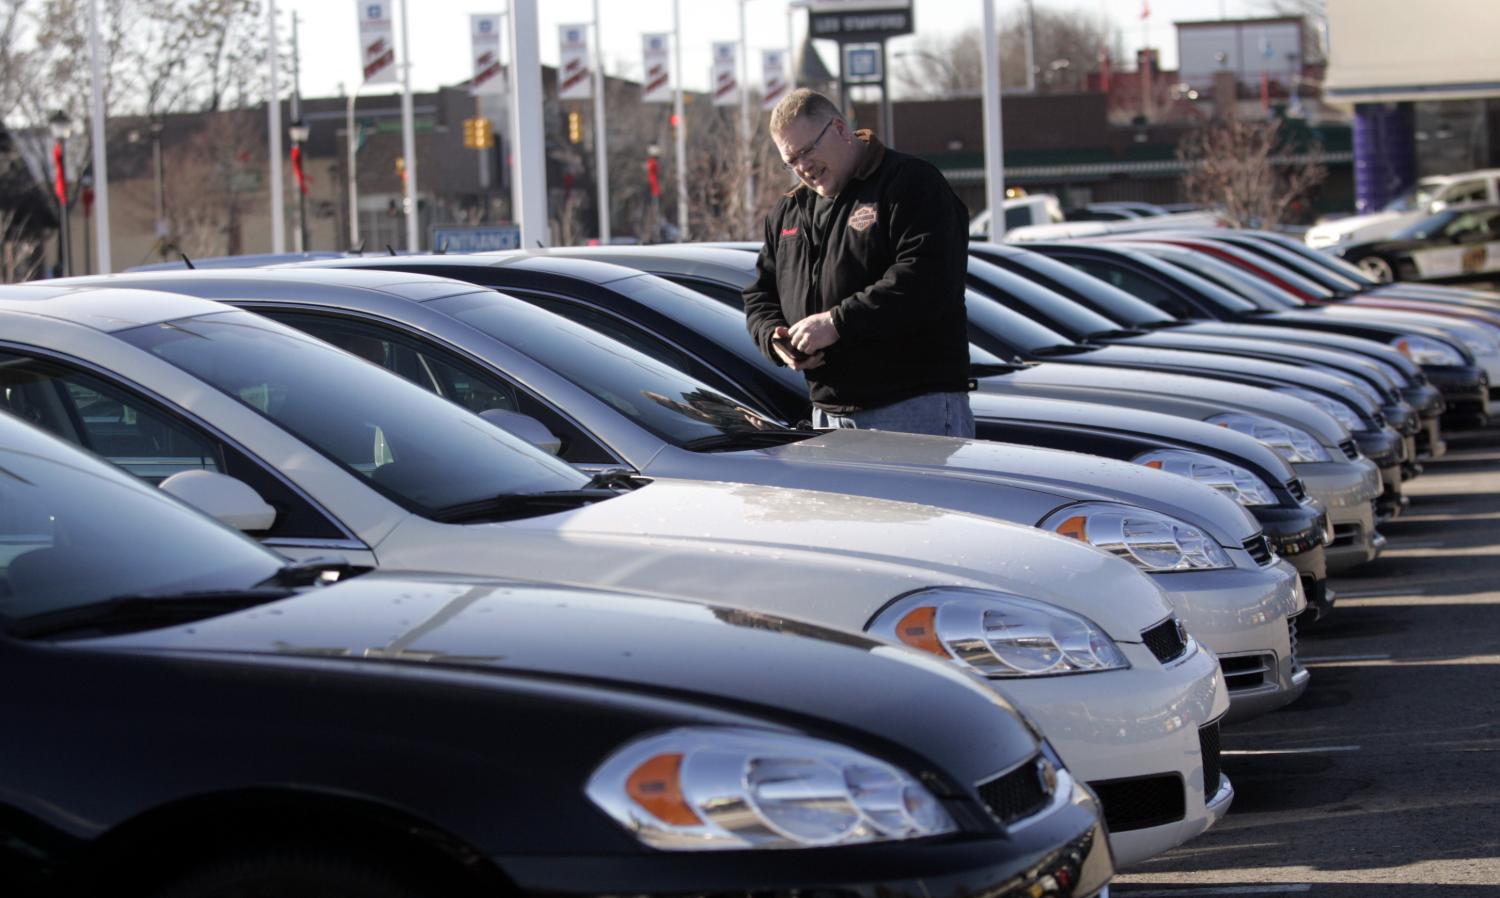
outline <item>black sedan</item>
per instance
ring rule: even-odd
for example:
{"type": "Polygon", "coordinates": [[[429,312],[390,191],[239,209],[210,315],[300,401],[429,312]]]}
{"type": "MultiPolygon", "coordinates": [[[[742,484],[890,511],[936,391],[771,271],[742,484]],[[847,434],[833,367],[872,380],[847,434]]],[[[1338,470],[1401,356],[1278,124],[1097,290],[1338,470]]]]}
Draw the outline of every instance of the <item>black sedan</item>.
{"type": "Polygon", "coordinates": [[[1339,248],[1338,255],[1347,261],[1356,264],[1378,282],[1419,281],[1438,283],[1451,283],[1500,280],[1500,205],[1445,209],[1413,223],[1385,239],[1353,244],[1339,248]]]}
{"type": "Polygon", "coordinates": [[[1075,783],[1031,727],[993,694],[922,654],[774,617],[703,604],[532,583],[382,572],[355,576],[339,563],[293,565],[140,481],[9,416],[0,415],[0,670],[6,677],[6,739],[0,741],[0,877],[6,896],[319,894],[366,898],[531,894],[772,893],[827,889],[867,896],[1093,895],[1105,886],[1112,865],[1092,794],[1075,783]]]}

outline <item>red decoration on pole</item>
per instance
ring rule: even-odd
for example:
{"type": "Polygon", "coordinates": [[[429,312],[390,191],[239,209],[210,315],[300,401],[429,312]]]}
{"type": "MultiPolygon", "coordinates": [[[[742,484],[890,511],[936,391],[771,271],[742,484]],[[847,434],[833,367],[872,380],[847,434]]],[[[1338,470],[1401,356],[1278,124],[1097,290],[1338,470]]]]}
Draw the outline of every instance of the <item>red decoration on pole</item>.
{"type": "Polygon", "coordinates": [[[67,180],[64,165],[64,150],[61,142],[54,142],[53,157],[55,172],[54,193],[59,203],[65,206],[67,202],[67,180]]]}
{"type": "Polygon", "coordinates": [[[81,198],[84,214],[86,219],[91,217],[95,196],[92,186],[85,186],[82,191],[81,198]]]}
{"type": "Polygon", "coordinates": [[[293,173],[299,190],[301,194],[307,195],[307,184],[302,162],[302,153],[300,145],[294,144],[290,151],[290,160],[293,173]]]}
{"type": "Polygon", "coordinates": [[[647,158],[646,167],[650,195],[654,198],[660,197],[661,193],[661,189],[659,179],[659,166],[658,161],[655,157],[647,158]]]}

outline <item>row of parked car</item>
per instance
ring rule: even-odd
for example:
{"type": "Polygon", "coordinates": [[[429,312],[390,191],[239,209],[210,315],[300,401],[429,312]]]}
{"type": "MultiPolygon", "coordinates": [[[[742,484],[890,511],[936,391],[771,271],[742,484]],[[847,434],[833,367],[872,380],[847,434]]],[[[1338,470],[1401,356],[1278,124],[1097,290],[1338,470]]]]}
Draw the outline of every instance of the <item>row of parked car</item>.
{"type": "Polygon", "coordinates": [[[1500,300],[1490,294],[1372,285],[1357,270],[1272,234],[1202,230],[1020,246],[971,245],[968,296],[977,440],[809,428],[805,385],[752,346],[739,303],[759,247],[695,245],[313,259],[296,265],[143,272],[0,287],[0,663],[30,689],[10,703],[14,739],[0,749],[0,878],[43,893],[84,887],[198,896],[273,885],[353,894],[680,893],[854,889],[909,895],[1104,895],[1112,872],[1186,842],[1225,815],[1234,792],[1220,765],[1220,729],[1294,702],[1310,681],[1297,656],[1298,627],[1337,611],[1328,576],[1380,554],[1379,523],[1403,512],[1403,484],[1445,451],[1444,428],[1481,426],[1493,410],[1500,300]]]}

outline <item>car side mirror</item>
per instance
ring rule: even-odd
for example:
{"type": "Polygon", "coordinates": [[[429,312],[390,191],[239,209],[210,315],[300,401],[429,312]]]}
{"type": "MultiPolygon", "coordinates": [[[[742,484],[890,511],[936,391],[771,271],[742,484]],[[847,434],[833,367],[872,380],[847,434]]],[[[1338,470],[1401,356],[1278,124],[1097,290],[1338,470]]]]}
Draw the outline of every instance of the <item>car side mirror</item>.
{"type": "Polygon", "coordinates": [[[204,470],[181,471],[165,479],[158,488],[223,523],[239,530],[256,532],[269,530],[275,524],[276,512],[252,487],[237,479],[221,473],[204,470]]]}
{"type": "Polygon", "coordinates": [[[480,417],[492,424],[552,455],[557,455],[561,449],[561,439],[552,433],[543,422],[535,418],[517,412],[501,409],[489,409],[480,413],[480,417]]]}

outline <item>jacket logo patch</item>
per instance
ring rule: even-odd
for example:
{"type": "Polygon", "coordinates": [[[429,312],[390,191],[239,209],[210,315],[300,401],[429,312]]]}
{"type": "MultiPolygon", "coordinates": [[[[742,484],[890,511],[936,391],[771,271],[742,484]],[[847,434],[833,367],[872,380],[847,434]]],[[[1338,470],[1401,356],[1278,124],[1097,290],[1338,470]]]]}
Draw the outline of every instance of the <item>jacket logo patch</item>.
{"type": "Polygon", "coordinates": [[[875,204],[871,203],[856,206],[847,222],[849,228],[858,231],[865,231],[876,223],[878,217],[875,204]]]}
{"type": "Polygon", "coordinates": [[[781,229],[781,236],[784,237],[793,236],[797,234],[799,230],[798,226],[797,227],[785,228],[781,229]]]}

